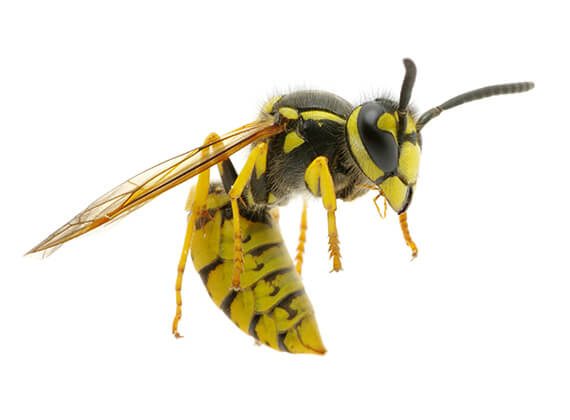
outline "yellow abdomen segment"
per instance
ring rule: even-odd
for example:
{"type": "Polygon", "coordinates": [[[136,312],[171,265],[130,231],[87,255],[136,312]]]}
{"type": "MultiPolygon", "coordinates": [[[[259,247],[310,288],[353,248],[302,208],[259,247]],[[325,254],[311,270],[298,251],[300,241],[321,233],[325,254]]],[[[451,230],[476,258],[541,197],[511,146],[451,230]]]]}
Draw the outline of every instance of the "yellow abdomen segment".
{"type": "Polygon", "coordinates": [[[326,350],[323,346],[312,306],[283,241],[279,228],[268,211],[254,212],[249,209],[240,208],[240,222],[244,262],[244,271],[241,276],[241,291],[231,290],[234,258],[234,236],[230,200],[221,186],[210,187],[207,205],[209,215],[196,222],[195,231],[192,237],[191,254],[193,262],[213,300],[240,329],[265,344],[277,350],[298,353],[324,354],[326,350]]]}

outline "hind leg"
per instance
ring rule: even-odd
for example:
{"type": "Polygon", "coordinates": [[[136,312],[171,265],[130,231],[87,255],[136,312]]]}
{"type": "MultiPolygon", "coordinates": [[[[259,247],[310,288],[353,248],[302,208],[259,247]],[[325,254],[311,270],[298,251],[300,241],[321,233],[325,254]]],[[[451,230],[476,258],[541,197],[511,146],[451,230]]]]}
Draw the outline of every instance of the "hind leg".
{"type": "MultiPolygon", "coordinates": [[[[178,331],[178,324],[181,318],[182,312],[181,313],[182,302],[181,293],[183,276],[191,243],[196,221],[203,217],[207,217],[206,205],[209,186],[210,173],[208,169],[199,174],[196,186],[191,188],[188,197],[185,209],[190,212],[188,217],[185,238],[178,266],[176,283],[175,287],[176,295],[176,311],[172,326],[172,333],[177,339],[182,337],[178,331]]],[[[207,145],[219,140],[219,136],[215,133],[211,133],[206,139],[204,145],[207,145]]]]}

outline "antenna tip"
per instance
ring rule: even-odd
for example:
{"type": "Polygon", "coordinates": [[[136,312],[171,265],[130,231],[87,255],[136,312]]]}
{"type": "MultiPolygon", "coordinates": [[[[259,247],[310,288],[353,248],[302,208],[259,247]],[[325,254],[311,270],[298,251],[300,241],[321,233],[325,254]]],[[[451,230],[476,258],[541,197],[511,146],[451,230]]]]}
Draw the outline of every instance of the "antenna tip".
{"type": "Polygon", "coordinates": [[[413,60],[409,58],[404,58],[403,61],[405,67],[408,71],[412,69],[415,69],[415,64],[413,60]]]}

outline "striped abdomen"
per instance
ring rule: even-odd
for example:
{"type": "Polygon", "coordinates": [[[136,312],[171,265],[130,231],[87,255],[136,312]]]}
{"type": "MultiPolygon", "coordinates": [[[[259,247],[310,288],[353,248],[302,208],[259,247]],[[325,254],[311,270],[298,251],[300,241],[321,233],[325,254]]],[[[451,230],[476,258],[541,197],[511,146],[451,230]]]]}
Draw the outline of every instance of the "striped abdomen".
{"type": "Polygon", "coordinates": [[[256,212],[240,206],[240,221],[243,241],[244,271],[241,276],[241,290],[237,292],[230,289],[232,281],[234,250],[234,238],[230,200],[221,185],[212,185],[210,189],[207,204],[209,216],[197,220],[191,246],[191,254],[193,262],[213,300],[238,327],[261,342],[277,350],[298,353],[324,354],[326,351],[322,343],[311,303],[285,246],[277,224],[268,211],[256,212]]]}

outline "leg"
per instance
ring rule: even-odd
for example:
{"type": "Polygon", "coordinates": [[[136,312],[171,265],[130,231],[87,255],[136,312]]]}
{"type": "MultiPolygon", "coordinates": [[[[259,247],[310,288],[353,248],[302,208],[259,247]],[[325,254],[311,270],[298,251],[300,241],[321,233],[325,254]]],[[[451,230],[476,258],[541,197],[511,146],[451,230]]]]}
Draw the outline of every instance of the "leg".
{"type": "Polygon", "coordinates": [[[387,202],[382,191],[380,187],[376,185],[369,185],[357,184],[356,186],[369,189],[370,190],[377,191],[378,195],[373,199],[373,202],[376,208],[381,219],[385,219],[386,218],[387,210],[387,202]],[[383,212],[381,211],[377,201],[380,197],[384,197],[384,208],[383,212]]]}
{"type": "Polygon", "coordinates": [[[385,198],[384,199],[384,209],[383,214],[381,211],[379,206],[377,202],[378,199],[383,196],[382,192],[380,191],[377,196],[373,199],[373,201],[380,217],[381,219],[385,219],[386,218],[387,208],[387,202],[385,198]]]}
{"type": "Polygon", "coordinates": [[[401,225],[402,232],[407,245],[411,248],[412,252],[412,260],[416,258],[418,253],[418,250],[416,245],[413,241],[410,235],[407,222],[407,216],[406,212],[399,214],[400,227],[401,225]]]}
{"type": "MultiPolygon", "coordinates": [[[[176,313],[173,321],[172,332],[176,338],[182,337],[178,331],[178,324],[181,318],[181,310],[182,302],[181,295],[182,281],[193,233],[196,220],[201,217],[205,217],[206,209],[206,203],[209,185],[209,169],[198,175],[198,180],[196,186],[192,188],[189,194],[186,205],[186,210],[190,212],[187,223],[187,227],[183,247],[178,266],[176,284],[175,288],[176,294],[176,313]]],[[[206,139],[204,145],[207,145],[220,139],[216,133],[211,133],[206,139]]]]}
{"type": "Polygon", "coordinates": [[[319,156],[310,164],[305,173],[305,182],[307,187],[314,195],[322,197],[323,205],[327,211],[330,259],[333,259],[333,271],[340,271],[342,268],[340,260],[340,253],[338,236],[335,213],[336,209],[336,195],[333,180],[328,167],[328,159],[323,156],[319,156]]]}
{"type": "Polygon", "coordinates": [[[296,263],[296,270],[299,275],[301,275],[303,259],[304,249],[305,244],[306,240],[307,220],[307,201],[305,198],[303,201],[303,207],[301,220],[300,229],[299,243],[297,249],[297,254],[295,259],[296,263]]]}
{"type": "Polygon", "coordinates": [[[237,177],[228,194],[231,201],[231,205],[233,214],[234,240],[234,269],[232,281],[232,290],[240,291],[240,276],[243,271],[243,259],[242,242],[239,217],[238,199],[240,199],[243,192],[254,171],[257,177],[264,173],[266,168],[267,148],[267,143],[260,143],[251,152],[243,168],[237,177]]]}

